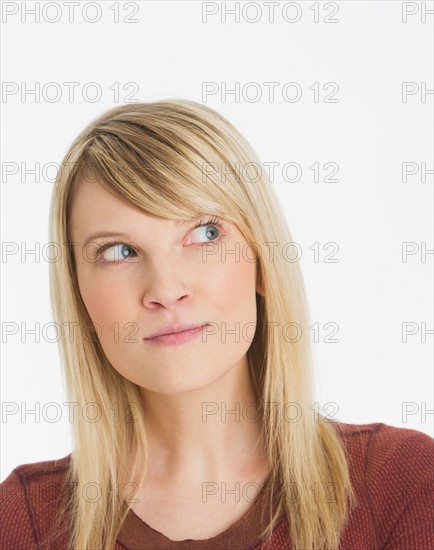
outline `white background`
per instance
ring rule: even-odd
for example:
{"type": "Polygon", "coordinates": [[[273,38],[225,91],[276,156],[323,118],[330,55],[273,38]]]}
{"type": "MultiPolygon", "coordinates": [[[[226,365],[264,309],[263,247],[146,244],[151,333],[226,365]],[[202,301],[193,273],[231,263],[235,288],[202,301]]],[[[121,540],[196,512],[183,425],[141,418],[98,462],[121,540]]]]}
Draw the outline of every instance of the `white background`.
{"type": "MultiPolygon", "coordinates": [[[[223,19],[224,7],[234,9],[234,2],[152,2],[118,3],[120,22],[114,23],[114,2],[100,2],[101,18],[93,24],[97,12],[92,2],[80,2],[71,23],[65,2],[2,2],[2,81],[19,92],[3,96],[2,103],[2,358],[1,371],[3,414],[7,403],[18,403],[19,413],[1,417],[2,479],[18,464],[61,458],[73,450],[66,406],[59,422],[48,422],[56,413],[45,404],[66,402],[57,345],[42,337],[43,327],[52,321],[49,299],[49,269],[41,251],[48,242],[48,217],[54,170],[48,170],[48,178],[25,174],[20,167],[60,163],[71,142],[89,121],[116,104],[111,86],[118,81],[123,102],[125,83],[134,82],[140,90],[133,96],[143,102],[167,98],[186,98],[207,104],[231,120],[252,144],[262,162],[279,162],[272,184],[283,206],[294,241],[302,247],[301,266],[304,274],[313,323],[321,327],[315,349],[318,404],[336,403],[339,410],[334,417],[345,423],[381,422],[433,434],[433,415],[421,411],[433,409],[432,333],[423,334],[423,325],[432,332],[432,289],[433,255],[422,255],[423,246],[432,250],[432,172],[422,182],[421,163],[433,170],[432,94],[421,95],[422,82],[433,89],[433,14],[422,15],[422,3],[386,1],[344,1],[318,5],[319,21],[314,23],[314,2],[298,2],[299,20],[291,23],[284,19],[297,19],[297,6],[283,10],[287,2],[279,2],[272,18],[265,2],[239,3],[240,20],[229,14],[223,19]],[[312,164],[334,162],[339,166],[338,183],[313,182],[312,164]],[[282,168],[288,162],[299,163],[303,175],[298,182],[286,181],[282,168]],[[290,102],[281,94],[287,82],[297,82],[303,92],[299,101],[290,102]],[[324,84],[334,81],[339,87],[336,103],[325,103],[324,84]],[[415,162],[419,172],[402,182],[403,162],[415,162]],[[337,263],[326,263],[326,242],[338,245],[337,263]],[[82,98],[88,82],[96,82],[102,92],[101,99],[92,103],[94,89],[82,98]],[[414,82],[419,92],[402,100],[402,82],[414,82]],[[403,342],[402,325],[415,322],[416,333],[403,342]],[[402,260],[402,242],[414,243],[416,253],[402,260]],[[21,331],[21,322],[30,328],[40,322],[39,338],[21,331]],[[323,329],[326,323],[337,324],[336,342],[325,342],[332,329],[323,329]],[[9,257],[4,254],[5,243],[17,243],[20,252],[9,257]],[[80,82],[71,103],[64,82],[80,82]],[[30,253],[22,260],[20,253],[35,248],[38,242],[41,250],[39,261],[30,253]],[[414,403],[414,413],[405,419],[402,413],[403,402],[414,403]],[[203,95],[204,83],[214,83],[217,94],[203,95]],[[136,24],[122,21],[137,5],[136,24]],[[40,406],[39,422],[32,413],[21,419],[21,413],[40,406]],[[274,102],[270,98],[266,82],[276,82],[274,102]],[[228,90],[240,86],[239,97],[221,92],[225,84],[228,90]],[[54,101],[56,87],[44,88],[50,81],[61,88],[60,100],[54,101]],[[317,103],[309,87],[318,82],[320,94],[317,103]],[[336,23],[323,22],[337,5],[336,23]],[[41,95],[20,95],[39,84],[41,95]],[[319,261],[314,261],[313,244],[319,242],[319,261]],[[40,21],[23,9],[38,9],[40,21]],[[217,13],[204,18],[205,4],[217,13]],[[7,175],[12,162],[18,167],[16,175],[7,175]],[[5,333],[9,326],[18,326],[15,336],[5,333]],[[403,21],[403,9],[416,12],[403,21]],[[19,11],[8,16],[5,9],[19,11]]],[[[329,173],[321,168],[320,179],[329,173]]]]}

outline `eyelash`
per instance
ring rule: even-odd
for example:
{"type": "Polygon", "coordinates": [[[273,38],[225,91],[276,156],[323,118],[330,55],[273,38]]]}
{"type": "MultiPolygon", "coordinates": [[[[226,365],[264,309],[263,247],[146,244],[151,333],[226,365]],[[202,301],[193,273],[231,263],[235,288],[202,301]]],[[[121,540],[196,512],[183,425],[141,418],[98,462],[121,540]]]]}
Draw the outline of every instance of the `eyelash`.
{"type": "MultiPolygon", "coordinates": [[[[218,227],[220,231],[222,228],[222,224],[220,219],[214,216],[205,221],[206,220],[201,219],[193,228],[193,230],[200,227],[211,225],[218,227]]],[[[117,240],[103,242],[96,252],[96,257],[100,257],[106,249],[110,248],[114,246],[127,243],[117,240]]],[[[198,246],[204,246],[212,242],[219,242],[222,236],[220,233],[219,236],[215,240],[202,243],[198,246]]],[[[122,264],[122,261],[102,261],[102,263],[109,264],[122,264]]],[[[136,255],[137,251],[129,245],[127,245],[136,255]]]]}

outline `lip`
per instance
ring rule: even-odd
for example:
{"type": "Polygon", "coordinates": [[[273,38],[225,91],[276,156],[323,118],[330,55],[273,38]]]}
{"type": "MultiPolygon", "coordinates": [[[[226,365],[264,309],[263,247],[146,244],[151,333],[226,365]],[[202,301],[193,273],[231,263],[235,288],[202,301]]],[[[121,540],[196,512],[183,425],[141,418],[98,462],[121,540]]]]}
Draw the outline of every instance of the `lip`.
{"type": "Polygon", "coordinates": [[[144,341],[158,344],[169,345],[176,345],[188,341],[202,333],[204,327],[208,325],[208,323],[200,323],[202,324],[190,325],[170,325],[165,327],[150,337],[144,339],[144,341]]]}

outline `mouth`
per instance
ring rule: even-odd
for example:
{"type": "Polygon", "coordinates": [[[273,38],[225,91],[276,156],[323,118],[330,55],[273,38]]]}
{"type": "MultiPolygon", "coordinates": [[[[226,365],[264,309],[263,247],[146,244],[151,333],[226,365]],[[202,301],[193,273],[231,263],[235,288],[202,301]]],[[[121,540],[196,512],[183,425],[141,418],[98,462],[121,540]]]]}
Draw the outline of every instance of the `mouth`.
{"type": "Polygon", "coordinates": [[[164,329],[164,333],[158,333],[152,336],[153,337],[144,338],[144,341],[150,343],[166,345],[174,345],[183,343],[188,341],[196,337],[203,332],[204,327],[209,325],[207,323],[203,323],[199,325],[192,325],[187,328],[180,328],[164,329]],[[170,329],[170,332],[166,331],[170,329]]]}

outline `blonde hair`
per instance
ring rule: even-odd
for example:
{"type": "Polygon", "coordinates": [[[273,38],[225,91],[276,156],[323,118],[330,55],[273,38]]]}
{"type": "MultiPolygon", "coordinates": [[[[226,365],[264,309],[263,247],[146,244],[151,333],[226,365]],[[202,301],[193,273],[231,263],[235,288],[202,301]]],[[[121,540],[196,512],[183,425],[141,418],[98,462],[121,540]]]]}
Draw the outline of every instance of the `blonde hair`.
{"type": "Polygon", "coordinates": [[[301,270],[297,262],[288,263],[281,254],[275,253],[271,261],[267,243],[290,243],[292,238],[263,166],[246,140],[228,120],[209,107],[189,100],[174,99],[124,105],[110,109],[88,125],[73,142],[62,162],[53,191],[50,218],[50,240],[63,248],[62,261],[50,263],[51,298],[54,318],[60,324],[77,323],[82,330],[75,339],[61,339],[61,357],[69,400],[82,404],[97,403],[103,415],[97,423],[86,422],[79,414],[73,427],[74,445],[66,481],[74,484],[62,511],[67,510],[69,547],[83,549],[114,548],[117,536],[130,507],[126,500],[131,491],[130,479],[144,480],[145,472],[139,468],[138,456],[147,457],[147,438],[142,410],[136,406],[139,422],[113,422],[111,407],[116,403],[121,411],[141,402],[138,386],[118,373],[108,361],[97,338],[88,338],[93,324],[80,295],[71,235],[71,207],[75,189],[81,178],[95,176],[111,192],[148,214],[167,219],[194,220],[203,215],[215,215],[236,224],[248,243],[255,243],[257,254],[257,272],[265,296],[257,294],[257,330],[247,354],[249,368],[260,408],[263,439],[271,470],[270,520],[262,534],[266,540],[283,513],[286,517],[293,547],[299,549],[337,548],[355,497],[350,482],[345,447],[333,424],[321,414],[313,415],[314,385],[309,313],[301,270]],[[296,403],[302,413],[296,422],[290,422],[268,404],[296,403]],[[276,337],[275,327],[283,327],[289,322],[296,323],[302,335],[299,339],[276,337]],[[312,486],[334,489],[334,500],[313,498],[312,486]],[[83,488],[95,483],[101,492],[95,502],[83,497],[83,488]],[[294,501],[294,486],[302,489],[294,501]],[[113,498],[113,488],[120,489],[117,498],[113,498]],[[132,469],[128,459],[136,456],[132,469]]]}

